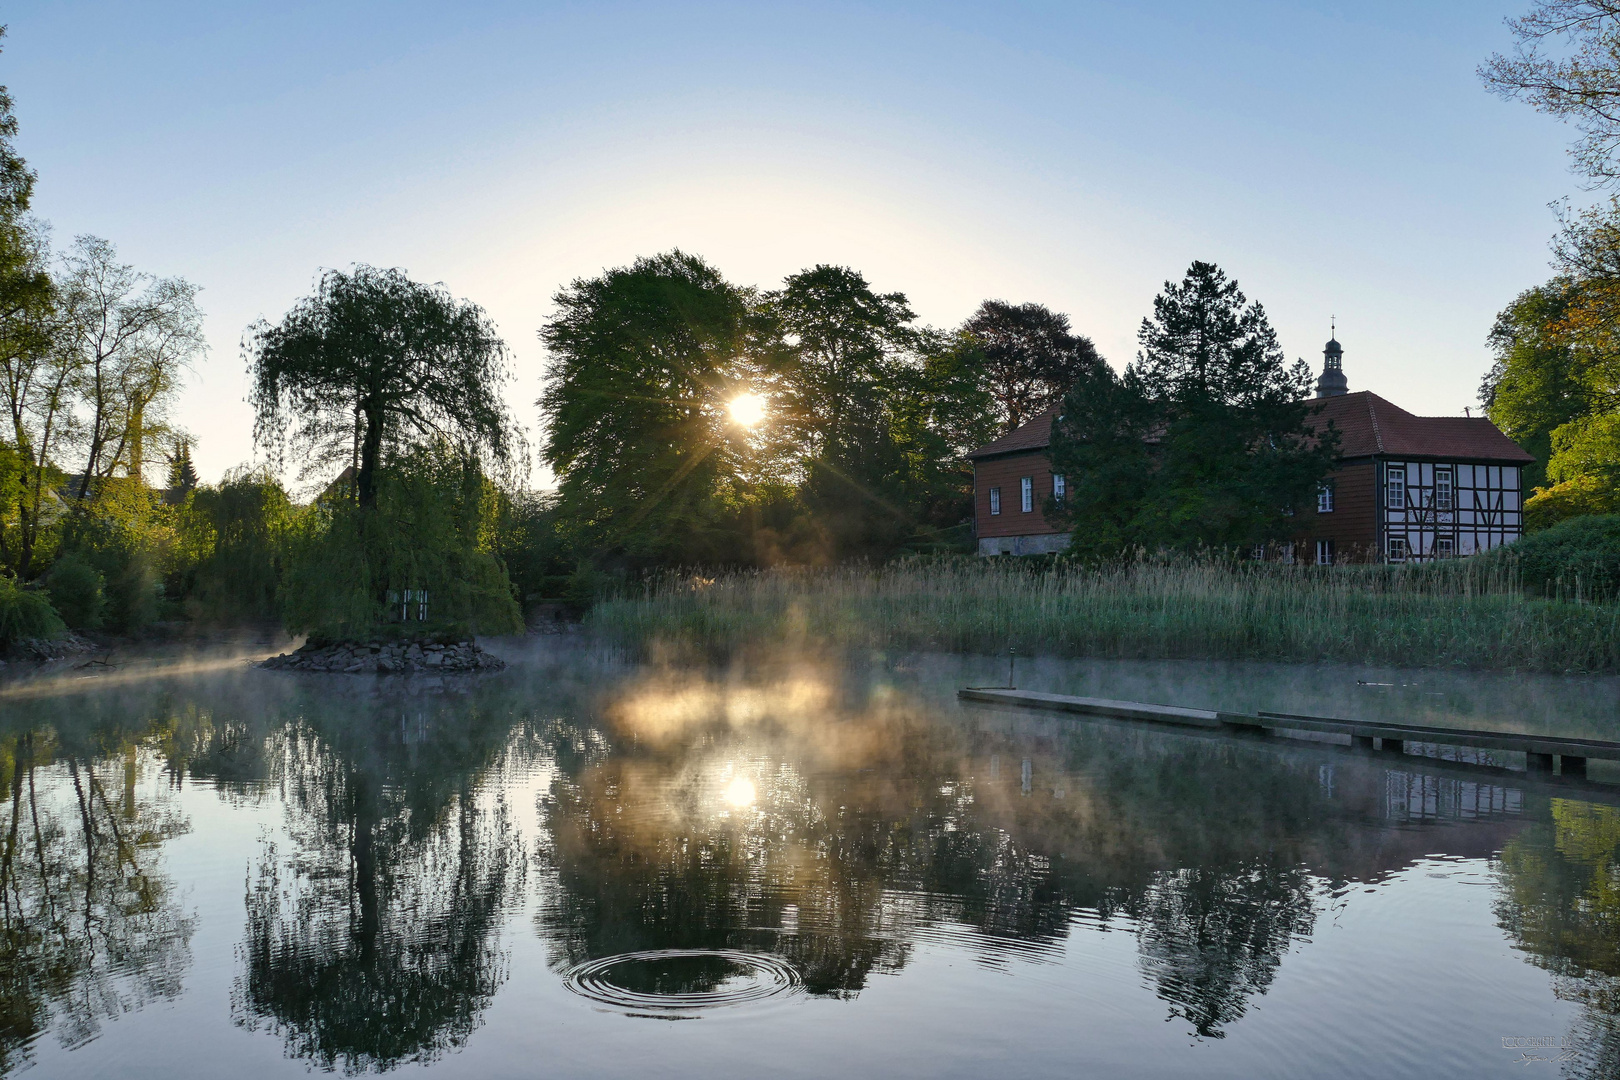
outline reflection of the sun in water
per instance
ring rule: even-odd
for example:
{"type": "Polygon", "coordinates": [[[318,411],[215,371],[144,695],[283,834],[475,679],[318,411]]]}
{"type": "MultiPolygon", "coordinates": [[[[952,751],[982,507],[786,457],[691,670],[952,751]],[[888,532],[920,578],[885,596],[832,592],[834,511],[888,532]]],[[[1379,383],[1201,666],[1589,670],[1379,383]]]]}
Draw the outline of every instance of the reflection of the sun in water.
{"type": "Polygon", "coordinates": [[[748,779],[744,777],[734,778],[725,788],[723,794],[725,801],[735,808],[742,808],[752,806],[756,799],[756,790],[754,784],[748,779]]]}

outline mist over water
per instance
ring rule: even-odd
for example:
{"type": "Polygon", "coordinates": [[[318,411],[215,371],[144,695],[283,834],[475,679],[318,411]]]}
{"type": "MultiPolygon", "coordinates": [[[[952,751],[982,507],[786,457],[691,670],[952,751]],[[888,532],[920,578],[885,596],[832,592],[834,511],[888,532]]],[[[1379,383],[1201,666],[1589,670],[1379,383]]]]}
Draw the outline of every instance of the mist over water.
{"type": "MultiPolygon", "coordinates": [[[[247,649],[50,672],[0,685],[0,1076],[300,1076],[315,1071],[486,1076],[1344,1076],[1617,1075],[1620,1060],[1620,791],[1285,740],[1239,739],[958,705],[956,688],[1004,681],[1007,657],[798,655],[713,670],[655,665],[557,639],[493,644],[512,665],[498,676],[415,680],[296,675],[252,669],[247,649]]],[[[1016,660],[1020,687],[1228,709],[1261,709],[1616,737],[1616,681],[1266,665],[1016,660]]]]}

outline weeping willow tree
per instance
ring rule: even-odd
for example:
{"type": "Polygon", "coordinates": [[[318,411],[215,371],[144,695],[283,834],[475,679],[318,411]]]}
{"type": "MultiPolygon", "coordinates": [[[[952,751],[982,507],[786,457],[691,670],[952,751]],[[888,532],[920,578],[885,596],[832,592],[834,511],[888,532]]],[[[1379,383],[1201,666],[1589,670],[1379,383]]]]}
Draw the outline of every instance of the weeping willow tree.
{"type": "Polygon", "coordinates": [[[329,638],[368,635],[395,621],[417,632],[512,632],[522,625],[508,576],[495,550],[496,495],[487,468],[510,469],[520,460],[521,439],[500,393],[511,374],[507,349],[481,308],[451,296],[443,286],[416,283],[399,270],[360,266],[349,272],[325,271],[314,294],[298,302],[278,324],[258,323],[249,330],[245,351],[253,381],[257,441],[280,456],[291,446],[305,462],[304,473],[343,471],[298,523],[290,542],[282,604],[287,629],[329,638]]]}

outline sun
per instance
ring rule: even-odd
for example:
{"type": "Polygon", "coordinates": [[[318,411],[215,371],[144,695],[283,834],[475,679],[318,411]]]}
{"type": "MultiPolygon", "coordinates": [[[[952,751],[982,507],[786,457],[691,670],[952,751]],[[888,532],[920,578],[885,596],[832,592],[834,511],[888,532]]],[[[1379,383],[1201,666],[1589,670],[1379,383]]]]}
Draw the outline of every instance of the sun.
{"type": "Polygon", "coordinates": [[[754,784],[746,778],[739,777],[731,781],[724,790],[723,795],[726,801],[735,807],[741,808],[751,806],[756,800],[756,790],[754,784]]]}
{"type": "Polygon", "coordinates": [[[737,396],[730,401],[728,410],[733,421],[743,427],[752,427],[763,421],[765,414],[765,401],[759,394],[748,392],[737,396]]]}

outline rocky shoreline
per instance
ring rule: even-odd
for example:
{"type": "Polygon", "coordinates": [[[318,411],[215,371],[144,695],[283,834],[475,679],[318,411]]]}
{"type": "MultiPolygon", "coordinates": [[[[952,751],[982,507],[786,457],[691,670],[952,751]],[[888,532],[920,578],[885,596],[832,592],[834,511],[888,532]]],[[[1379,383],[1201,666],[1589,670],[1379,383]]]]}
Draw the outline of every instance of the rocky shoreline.
{"type": "Polygon", "coordinates": [[[504,669],[505,663],[470,640],[451,643],[429,642],[393,642],[371,641],[331,644],[312,648],[307,645],[291,654],[284,653],[260,662],[263,668],[353,674],[433,673],[440,674],[484,672],[504,669]]]}

